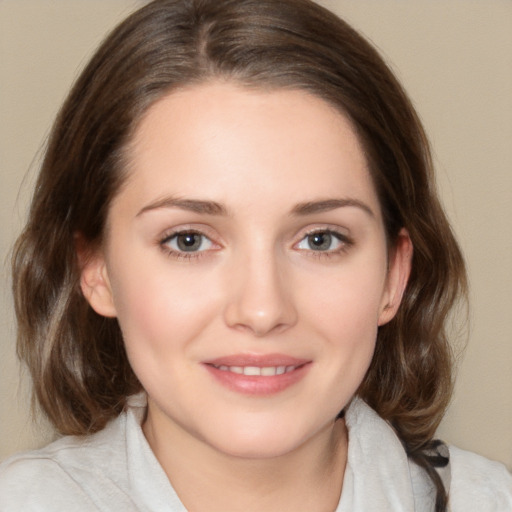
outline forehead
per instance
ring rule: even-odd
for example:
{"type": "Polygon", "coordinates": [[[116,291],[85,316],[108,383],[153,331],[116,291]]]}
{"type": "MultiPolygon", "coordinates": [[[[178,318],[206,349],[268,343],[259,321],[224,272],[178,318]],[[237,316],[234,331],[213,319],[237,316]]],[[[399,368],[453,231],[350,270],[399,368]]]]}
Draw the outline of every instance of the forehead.
{"type": "Polygon", "coordinates": [[[331,196],[334,188],[338,194],[361,197],[376,204],[376,199],[363,148],[349,119],[328,103],[306,92],[298,90],[254,90],[228,83],[209,83],[186,88],[171,93],[154,104],[146,113],[137,127],[128,152],[129,169],[126,188],[136,193],[141,200],[154,200],[159,194],[166,193],[188,196],[204,195],[219,201],[228,203],[237,197],[246,201],[255,195],[276,199],[276,191],[286,191],[288,199],[300,202],[308,199],[306,195],[331,196]]]}

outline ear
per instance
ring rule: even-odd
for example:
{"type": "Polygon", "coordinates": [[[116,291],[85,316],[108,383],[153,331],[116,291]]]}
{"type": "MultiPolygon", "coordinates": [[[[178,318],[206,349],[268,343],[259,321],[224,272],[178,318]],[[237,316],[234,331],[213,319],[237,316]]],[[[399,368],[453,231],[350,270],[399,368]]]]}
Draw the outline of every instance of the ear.
{"type": "Polygon", "coordinates": [[[104,255],[101,249],[92,250],[86,247],[83,239],[79,234],[75,238],[75,244],[80,270],[80,286],[84,296],[96,313],[106,317],[116,317],[117,315],[114,303],[104,255]]]}
{"type": "Polygon", "coordinates": [[[413,244],[407,231],[404,227],[399,233],[396,242],[389,255],[388,272],[385,288],[381,303],[381,308],[378,321],[379,326],[386,324],[396,315],[406,288],[411,270],[413,251],[413,244]]]}

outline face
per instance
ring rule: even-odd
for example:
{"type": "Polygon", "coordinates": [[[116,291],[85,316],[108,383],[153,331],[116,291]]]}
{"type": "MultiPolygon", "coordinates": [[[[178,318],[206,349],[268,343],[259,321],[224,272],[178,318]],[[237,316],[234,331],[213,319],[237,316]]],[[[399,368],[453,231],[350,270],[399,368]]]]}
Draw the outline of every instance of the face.
{"type": "Polygon", "coordinates": [[[216,82],[174,92],[151,107],[137,129],[131,146],[129,176],[110,207],[105,245],[83,268],[82,290],[97,313],[118,318],[131,365],[150,398],[147,423],[155,433],[181,436],[220,452],[243,457],[271,457],[292,451],[324,434],[359,387],[372,358],[378,326],[388,321],[396,312],[408,274],[411,244],[403,232],[396,249],[388,251],[380,208],[361,145],[349,121],[324,101],[300,91],[259,92],[216,82]]]}

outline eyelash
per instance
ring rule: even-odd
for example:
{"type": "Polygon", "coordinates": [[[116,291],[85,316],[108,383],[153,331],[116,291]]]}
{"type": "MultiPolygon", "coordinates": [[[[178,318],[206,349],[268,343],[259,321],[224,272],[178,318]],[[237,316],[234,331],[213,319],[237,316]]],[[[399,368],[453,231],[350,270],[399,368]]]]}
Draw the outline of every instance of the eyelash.
{"type": "MultiPolygon", "coordinates": [[[[182,251],[173,249],[168,245],[173,239],[177,239],[180,235],[193,235],[202,237],[202,245],[206,239],[210,244],[215,245],[215,243],[205,234],[200,231],[192,229],[182,229],[164,235],[157,243],[167,255],[178,260],[186,260],[188,261],[206,256],[209,250],[191,251],[182,251]]],[[[331,258],[347,252],[354,243],[353,240],[346,235],[330,228],[316,228],[306,232],[298,242],[293,245],[296,247],[308,238],[314,235],[328,235],[335,238],[341,244],[339,248],[327,250],[304,249],[310,256],[318,258],[331,258]]]]}
{"type": "Polygon", "coordinates": [[[310,256],[317,258],[332,258],[347,252],[354,244],[353,240],[345,234],[331,228],[315,228],[305,233],[296,246],[306,240],[307,238],[317,234],[322,235],[328,235],[335,238],[340,243],[340,247],[329,250],[317,250],[311,249],[307,250],[310,256]]]}
{"type": "Polygon", "coordinates": [[[181,229],[183,230],[174,231],[163,236],[158,243],[162,250],[169,256],[179,260],[186,260],[188,261],[206,256],[208,250],[196,251],[190,251],[190,252],[175,250],[168,245],[173,239],[177,239],[181,235],[193,235],[202,237],[202,244],[206,239],[212,244],[214,244],[209,237],[200,231],[192,229],[181,229]]]}

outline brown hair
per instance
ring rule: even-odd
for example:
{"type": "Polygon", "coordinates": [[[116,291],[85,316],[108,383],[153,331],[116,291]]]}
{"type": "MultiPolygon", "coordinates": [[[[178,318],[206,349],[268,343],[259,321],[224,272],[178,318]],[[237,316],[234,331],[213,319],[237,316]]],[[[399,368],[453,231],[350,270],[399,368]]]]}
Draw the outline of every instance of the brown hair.
{"type": "Polygon", "coordinates": [[[396,429],[410,457],[426,469],[438,487],[438,510],[444,510],[446,499],[442,485],[423,451],[428,448],[451,395],[451,357],[445,326],[448,314],[466,283],[462,257],[436,195],[429,148],[420,122],[406,94],[374,48],[341,19],[309,0],[156,0],[130,16],[103,43],[73,87],[55,122],[35,191],[27,225],[16,243],[13,258],[14,293],[18,325],[18,352],[31,371],[37,401],[61,434],[85,434],[100,430],[124,408],[126,397],[141,388],[129,365],[117,320],[99,317],[87,304],[79,288],[79,267],[76,254],[77,232],[89,247],[101,244],[109,204],[123,181],[125,151],[140,118],[154,102],[176,88],[217,78],[227,79],[249,87],[270,88],[286,87],[305,90],[335,105],[352,120],[364,146],[384,214],[388,238],[392,244],[401,227],[408,229],[414,248],[412,272],[400,310],[394,320],[379,329],[375,357],[358,393],[396,429]]]}

